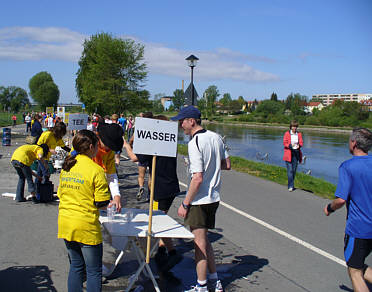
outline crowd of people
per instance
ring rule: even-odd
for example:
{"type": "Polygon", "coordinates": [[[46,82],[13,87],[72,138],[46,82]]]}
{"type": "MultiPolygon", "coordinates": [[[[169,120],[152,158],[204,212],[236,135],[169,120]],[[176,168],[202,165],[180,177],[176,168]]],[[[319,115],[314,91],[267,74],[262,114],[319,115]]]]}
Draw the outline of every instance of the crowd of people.
{"type": "MultiPolygon", "coordinates": [[[[88,118],[87,130],[81,130],[74,134],[71,150],[62,139],[66,133],[66,126],[63,122],[41,114],[35,114],[31,121],[25,118],[25,123],[31,123],[31,135],[36,138],[34,144],[21,146],[14,152],[11,161],[19,177],[16,194],[16,201],[25,202],[24,191],[26,179],[33,201],[37,202],[37,193],[35,183],[49,178],[45,163],[58,146],[70,153],[65,160],[63,165],[57,194],[60,200],[58,222],[58,237],[64,240],[70,260],[70,269],[68,279],[68,291],[82,291],[83,281],[87,278],[87,291],[101,291],[102,265],[103,250],[101,229],[99,222],[99,210],[114,206],[120,213],[122,201],[118,183],[117,168],[120,162],[120,154],[123,148],[131,160],[138,163],[139,171],[138,182],[139,186],[137,198],[142,199],[145,192],[144,179],[147,168],[152,169],[152,156],[133,153],[134,118],[130,115],[127,120],[122,114],[102,117],[96,114],[88,118]],[[29,167],[34,161],[39,161],[39,171],[35,175],[29,167]],[[53,120],[53,126],[48,122],[49,117],[53,120]],[[33,174],[37,178],[34,184],[32,178],[33,174]],[[43,131],[43,124],[48,130],[43,131]]],[[[188,106],[181,109],[177,116],[172,118],[190,139],[188,143],[189,169],[191,180],[185,197],[178,208],[178,215],[190,229],[194,236],[195,258],[197,277],[196,284],[188,291],[201,292],[211,291],[220,292],[224,290],[217,274],[213,249],[208,237],[208,229],[215,229],[215,217],[220,201],[221,171],[231,169],[231,163],[223,140],[219,135],[202,127],[200,111],[196,107],[188,106]]],[[[358,128],[353,130],[349,140],[349,150],[353,157],[340,165],[339,178],[334,200],[324,208],[324,213],[328,216],[343,206],[347,206],[347,217],[345,235],[345,258],[354,291],[368,291],[367,281],[372,283],[372,269],[365,265],[365,260],[372,250],[372,185],[372,174],[368,170],[372,165],[372,159],[368,152],[372,146],[372,132],[365,128],[358,128]]],[[[168,212],[180,190],[177,174],[177,159],[173,157],[165,157],[157,156],[156,161],[154,197],[160,211],[168,212]]],[[[292,121],[283,138],[284,153],[283,158],[287,166],[288,190],[293,191],[297,166],[302,157],[303,138],[296,121],[292,121]]],[[[172,240],[164,238],[160,242],[155,258],[160,273],[167,274],[169,270],[182,260],[182,255],[177,252],[172,240]]],[[[139,116],[153,119],[168,120],[164,115],[154,116],[150,111],[139,116]]]]}

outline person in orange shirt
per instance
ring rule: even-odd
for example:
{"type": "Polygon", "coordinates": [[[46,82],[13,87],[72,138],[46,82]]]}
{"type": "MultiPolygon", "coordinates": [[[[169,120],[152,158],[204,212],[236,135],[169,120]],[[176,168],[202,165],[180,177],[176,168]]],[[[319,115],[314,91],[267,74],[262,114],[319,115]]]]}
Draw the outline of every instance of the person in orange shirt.
{"type": "Polygon", "coordinates": [[[113,199],[113,203],[115,204],[117,212],[120,212],[121,208],[121,197],[119,189],[118,176],[116,171],[115,158],[115,152],[121,151],[123,146],[123,131],[119,124],[113,124],[99,123],[97,130],[97,135],[99,139],[98,147],[98,151],[96,155],[92,160],[104,169],[108,183],[113,199]]]}

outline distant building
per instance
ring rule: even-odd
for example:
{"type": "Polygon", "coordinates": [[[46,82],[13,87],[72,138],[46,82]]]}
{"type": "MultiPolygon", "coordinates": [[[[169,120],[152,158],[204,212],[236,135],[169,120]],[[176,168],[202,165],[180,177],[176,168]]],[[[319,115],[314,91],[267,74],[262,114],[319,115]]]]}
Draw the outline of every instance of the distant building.
{"type": "Polygon", "coordinates": [[[372,110],[372,100],[363,100],[359,103],[362,105],[362,109],[365,111],[367,111],[371,112],[372,110]]]}
{"type": "Polygon", "coordinates": [[[307,103],[304,107],[305,112],[308,113],[312,113],[313,109],[315,108],[319,110],[322,110],[325,106],[320,102],[311,102],[307,103]]]}
{"type": "Polygon", "coordinates": [[[173,105],[172,98],[171,96],[164,96],[166,97],[162,97],[160,100],[162,105],[164,109],[164,110],[168,110],[171,105],[173,105]]]}
{"type": "Polygon", "coordinates": [[[361,101],[366,100],[372,99],[372,94],[359,94],[353,93],[355,94],[321,94],[313,95],[312,98],[321,101],[324,106],[328,106],[332,104],[335,100],[340,99],[345,100],[343,101],[348,102],[355,101],[360,103],[361,101]]]}

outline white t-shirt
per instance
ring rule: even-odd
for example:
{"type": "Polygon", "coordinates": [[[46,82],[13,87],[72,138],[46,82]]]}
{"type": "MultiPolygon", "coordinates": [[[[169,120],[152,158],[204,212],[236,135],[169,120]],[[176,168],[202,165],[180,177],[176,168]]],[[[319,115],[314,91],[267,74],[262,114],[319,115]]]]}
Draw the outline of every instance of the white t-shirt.
{"type": "Polygon", "coordinates": [[[54,125],[53,118],[51,117],[50,116],[47,120],[47,126],[48,128],[52,128],[54,125]]]}
{"type": "Polygon", "coordinates": [[[297,149],[299,148],[298,144],[299,142],[298,138],[298,134],[297,132],[293,133],[291,129],[290,133],[291,135],[291,142],[293,149],[297,149]]]}
{"type": "Polygon", "coordinates": [[[203,172],[203,181],[196,195],[191,203],[193,205],[199,205],[208,204],[220,201],[221,175],[221,161],[229,157],[222,139],[219,135],[214,132],[203,129],[195,134],[188,144],[189,170],[191,174],[199,172],[203,172]]]}
{"type": "Polygon", "coordinates": [[[32,119],[31,116],[26,116],[25,118],[25,122],[28,123],[30,123],[32,119]]]}

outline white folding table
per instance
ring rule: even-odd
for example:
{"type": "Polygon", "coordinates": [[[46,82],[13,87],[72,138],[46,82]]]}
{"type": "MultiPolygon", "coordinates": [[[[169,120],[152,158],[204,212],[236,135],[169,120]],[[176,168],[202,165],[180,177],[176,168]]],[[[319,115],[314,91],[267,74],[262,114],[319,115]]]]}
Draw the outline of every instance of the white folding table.
{"type": "MultiPolygon", "coordinates": [[[[128,287],[125,291],[130,291],[133,285],[138,278],[142,270],[145,269],[150,277],[157,292],[160,292],[160,290],[149,265],[146,262],[145,256],[142,250],[136,243],[139,238],[146,238],[147,236],[149,217],[149,211],[141,209],[131,209],[123,208],[120,214],[115,214],[114,219],[109,221],[107,216],[100,216],[100,221],[111,236],[113,241],[118,238],[123,239],[121,246],[113,245],[114,248],[121,250],[111,271],[111,274],[123,256],[125,251],[130,243],[134,250],[139,263],[139,267],[134,275],[130,279],[128,287]],[[132,213],[132,218],[128,218],[127,214],[132,213]]],[[[153,211],[152,228],[152,237],[157,239],[156,243],[152,246],[150,254],[153,254],[158,245],[159,238],[176,238],[193,239],[194,235],[182,225],[176,222],[174,219],[160,211],[153,211]]]]}

